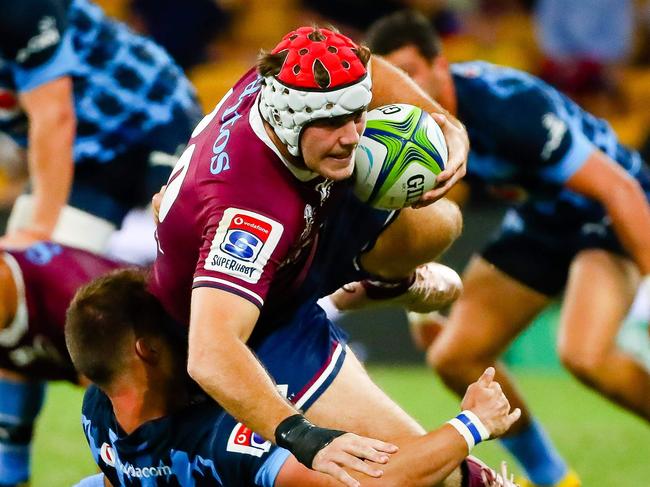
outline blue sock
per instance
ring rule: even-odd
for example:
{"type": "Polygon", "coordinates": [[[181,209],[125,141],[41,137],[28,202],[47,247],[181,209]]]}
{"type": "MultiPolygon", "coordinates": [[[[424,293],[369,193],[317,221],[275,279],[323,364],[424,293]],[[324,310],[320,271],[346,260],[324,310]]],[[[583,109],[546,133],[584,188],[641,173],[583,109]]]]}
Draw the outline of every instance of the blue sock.
{"type": "Polygon", "coordinates": [[[0,486],[13,486],[28,481],[30,474],[30,460],[31,440],[34,421],[41,409],[45,393],[45,384],[41,383],[12,381],[4,378],[0,378],[0,428],[3,433],[0,437],[0,486]]]}
{"type": "Polygon", "coordinates": [[[539,423],[534,419],[527,428],[516,435],[500,439],[502,444],[519,462],[526,472],[527,476],[536,485],[553,485],[562,480],[568,471],[568,467],[539,423]]]}

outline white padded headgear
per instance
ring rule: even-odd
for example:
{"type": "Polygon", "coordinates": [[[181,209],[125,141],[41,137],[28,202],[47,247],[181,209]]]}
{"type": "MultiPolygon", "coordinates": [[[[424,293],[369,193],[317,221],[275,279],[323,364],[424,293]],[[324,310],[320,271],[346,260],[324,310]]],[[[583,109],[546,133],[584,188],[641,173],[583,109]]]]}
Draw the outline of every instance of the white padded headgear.
{"type": "Polygon", "coordinates": [[[260,98],[260,112],[265,121],[270,124],[279,138],[287,147],[290,153],[295,156],[300,155],[299,141],[302,129],[309,123],[315,120],[349,115],[366,107],[371,99],[371,78],[368,69],[359,57],[359,46],[346,36],[334,31],[312,27],[301,27],[287,34],[270,53],[285,55],[281,70],[274,76],[265,76],[260,98]]]}
{"type": "Polygon", "coordinates": [[[272,76],[266,77],[260,98],[260,109],[262,116],[272,127],[279,138],[287,147],[290,153],[295,156],[300,155],[299,142],[301,131],[306,125],[315,120],[336,117],[351,114],[367,106],[371,99],[371,78],[367,74],[359,82],[333,91],[309,91],[292,88],[285,85],[272,76]]]}

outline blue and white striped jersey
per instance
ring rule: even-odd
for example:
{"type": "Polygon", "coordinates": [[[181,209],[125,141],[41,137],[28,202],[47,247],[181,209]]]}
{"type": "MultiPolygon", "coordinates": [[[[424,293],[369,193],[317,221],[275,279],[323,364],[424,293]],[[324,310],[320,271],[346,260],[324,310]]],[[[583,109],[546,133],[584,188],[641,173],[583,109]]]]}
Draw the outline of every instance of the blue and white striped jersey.
{"type": "Polygon", "coordinates": [[[124,25],[106,17],[100,8],[87,0],[2,0],[2,15],[0,19],[0,129],[24,147],[27,143],[27,120],[18,102],[18,94],[29,91],[49,81],[68,75],[73,81],[74,104],[77,120],[77,132],[74,144],[74,159],[77,164],[86,161],[107,163],[141,141],[156,128],[188,115],[198,121],[200,112],[193,88],[184,75],[164,50],[146,38],[134,33],[124,25]]]}
{"type": "Polygon", "coordinates": [[[472,62],[452,65],[452,73],[458,100],[458,116],[466,125],[470,139],[471,151],[468,163],[468,175],[492,187],[508,189],[510,195],[514,185],[522,190],[514,194],[525,195],[526,210],[544,216],[573,221],[604,217],[604,208],[597,202],[565,188],[566,181],[580,169],[594,150],[600,149],[639,182],[650,196],[650,170],[638,153],[623,146],[608,123],[586,112],[567,97],[537,78],[520,71],[482,62],[472,62]]]}
{"type": "Polygon", "coordinates": [[[110,400],[97,386],[91,386],[85,393],[82,411],[82,425],[94,459],[114,487],[130,486],[145,487],[153,486],[188,487],[246,487],[250,486],[273,487],[276,477],[290,454],[287,450],[274,446],[228,415],[214,402],[206,400],[161,418],[146,422],[130,434],[126,434],[117,423],[110,400]]]}

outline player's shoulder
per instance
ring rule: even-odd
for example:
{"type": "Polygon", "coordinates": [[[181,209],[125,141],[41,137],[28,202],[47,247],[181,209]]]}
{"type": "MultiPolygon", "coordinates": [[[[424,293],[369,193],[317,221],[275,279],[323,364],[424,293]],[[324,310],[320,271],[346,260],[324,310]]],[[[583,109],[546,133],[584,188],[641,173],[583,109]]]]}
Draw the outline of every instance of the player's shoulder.
{"type": "Polygon", "coordinates": [[[250,210],[264,215],[281,217],[291,215],[299,208],[301,219],[304,205],[301,198],[300,183],[288,170],[281,154],[269,137],[258,109],[258,96],[263,80],[252,68],[246,73],[197,126],[193,133],[187,150],[191,152],[191,184],[208,200],[211,207],[218,206],[224,209],[229,207],[250,210]]]}
{"type": "Polygon", "coordinates": [[[523,71],[482,61],[473,61],[462,63],[452,64],[451,69],[453,79],[460,97],[474,95],[478,101],[479,97],[486,98],[500,99],[507,101],[516,97],[525,97],[537,94],[541,95],[555,91],[541,80],[530,74],[523,71]]]}
{"type": "Polygon", "coordinates": [[[206,173],[207,177],[221,175],[225,177],[232,174],[232,163],[237,159],[239,164],[255,164],[260,157],[259,153],[263,144],[254,134],[251,128],[251,111],[256,109],[256,96],[260,89],[262,81],[254,70],[250,70],[226,93],[213,109],[198,124],[193,131],[187,149],[192,151],[192,160],[201,159],[208,170],[206,173]]]}
{"type": "Polygon", "coordinates": [[[72,271],[77,269],[94,274],[96,269],[103,269],[110,270],[121,267],[126,267],[127,264],[114,259],[96,254],[87,250],[68,246],[49,241],[41,241],[23,249],[6,249],[5,252],[13,257],[18,263],[21,268],[28,267],[34,267],[41,268],[47,266],[54,266],[66,269],[72,271]]]}
{"type": "Polygon", "coordinates": [[[252,67],[223,96],[214,107],[198,124],[193,131],[189,143],[199,143],[205,141],[214,141],[216,149],[220,147],[221,151],[214,150],[217,154],[227,147],[233,133],[241,127],[248,125],[249,113],[251,109],[255,104],[255,99],[262,86],[262,79],[256,72],[252,67]]]}
{"type": "Polygon", "coordinates": [[[562,96],[541,80],[523,71],[484,62],[470,62],[452,65],[452,69],[459,107],[459,117],[467,124],[468,128],[495,135],[511,134],[520,134],[538,130],[543,124],[544,117],[557,119],[564,116],[562,96]]]}
{"type": "Polygon", "coordinates": [[[47,241],[43,241],[34,243],[28,247],[20,249],[5,249],[4,252],[14,258],[21,268],[33,266],[43,267],[49,264],[55,259],[64,254],[67,248],[60,244],[47,241]]]}
{"type": "Polygon", "coordinates": [[[271,444],[229,415],[224,410],[220,405],[208,397],[202,395],[194,399],[192,403],[168,416],[164,426],[168,431],[173,432],[172,442],[176,448],[181,448],[220,462],[228,459],[230,454],[245,454],[259,457],[270,450],[271,444]]]}
{"type": "Polygon", "coordinates": [[[57,49],[67,26],[67,9],[69,5],[69,0],[0,0],[0,8],[2,12],[0,16],[0,49],[5,56],[25,67],[31,67],[38,66],[48,61],[57,49]]]}
{"type": "Polygon", "coordinates": [[[197,455],[206,459],[217,460],[218,444],[222,444],[223,431],[221,425],[226,414],[221,406],[209,398],[204,397],[193,402],[185,407],[170,414],[162,421],[158,420],[148,423],[149,434],[165,436],[172,448],[185,451],[191,456],[197,455]]]}

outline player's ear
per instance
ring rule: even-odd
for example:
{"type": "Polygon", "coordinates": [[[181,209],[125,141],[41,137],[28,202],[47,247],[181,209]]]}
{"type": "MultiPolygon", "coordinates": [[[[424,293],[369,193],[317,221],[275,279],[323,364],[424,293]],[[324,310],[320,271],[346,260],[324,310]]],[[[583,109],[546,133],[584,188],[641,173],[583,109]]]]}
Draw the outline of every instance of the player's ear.
{"type": "Polygon", "coordinates": [[[449,62],[447,58],[443,55],[441,54],[432,59],[432,63],[435,67],[439,69],[448,70],[449,68],[449,62]]]}
{"type": "Polygon", "coordinates": [[[140,359],[149,364],[154,365],[160,360],[161,352],[159,344],[156,341],[146,337],[141,337],[136,340],[135,349],[136,353],[140,359]]]}

